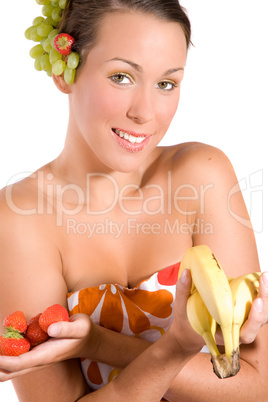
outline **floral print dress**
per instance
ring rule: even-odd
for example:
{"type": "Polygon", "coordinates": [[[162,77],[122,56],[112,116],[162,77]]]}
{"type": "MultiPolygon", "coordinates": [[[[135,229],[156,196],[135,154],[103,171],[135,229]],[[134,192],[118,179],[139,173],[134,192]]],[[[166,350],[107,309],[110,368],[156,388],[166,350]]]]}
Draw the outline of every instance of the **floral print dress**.
{"type": "MultiPolygon", "coordinates": [[[[161,336],[162,336],[172,323],[173,319],[173,305],[175,297],[176,285],[180,263],[178,263],[153,274],[150,278],[139,283],[136,287],[132,288],[123,287],[116,284],[104,284],[90,288],[86,288],[76,292],[68,293],[68,307],[70,315],[81,313],[87,314],[93,322],[111,330],[131,336],[139,337],[154,343],[161,336]]],[[[119,372],[119,370],[105,364],[96,362],[86,359],[81,359],[81,367],[86,380],[91,389],[95,390],[100,388],[112,380],[119,372]]]]}

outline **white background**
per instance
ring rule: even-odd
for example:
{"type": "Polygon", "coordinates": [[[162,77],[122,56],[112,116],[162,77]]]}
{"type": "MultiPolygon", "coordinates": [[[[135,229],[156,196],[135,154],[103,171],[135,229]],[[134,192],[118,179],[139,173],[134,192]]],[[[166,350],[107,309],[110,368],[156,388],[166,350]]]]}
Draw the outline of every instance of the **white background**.
{"type": "MultiPolygon", "coordinates": [[[[268,117],[268,59],[267,54],[268,44],[268,7],[267,0],[182,0],[181,4],[187,8],[192,24],[194,46],[189,53],[185,78],[183,84],[180,104],[178,112],[163,143],[165,145],[188,141],[200,141],[219,147],[228,155],[237,173],[254,226],[262,269],[268,269],[265,257],[265,251],[268,228],[267,204],[268,196],[268,160],[267,153],[268,117]]],[[[41,14],[41,7],[36,4],[34,0],[14,0],[1,3],[1,46],[0,61],[1,95],[2,105],[0,109],[1,124],[0,133],[0,188],[5,186],[9,181],[33,171],[57,156],[63,147],[67,120],[68,105],[66,96],[58,92],[44,72],[36,72],[33,66],[33,61],[28,55],[28,51],[35,44],[24,39],[24,32],[31,24],[34,17],[41,14]]],[[[18,401],[10,383],[0,384],[0,402],[18,401]]]]}

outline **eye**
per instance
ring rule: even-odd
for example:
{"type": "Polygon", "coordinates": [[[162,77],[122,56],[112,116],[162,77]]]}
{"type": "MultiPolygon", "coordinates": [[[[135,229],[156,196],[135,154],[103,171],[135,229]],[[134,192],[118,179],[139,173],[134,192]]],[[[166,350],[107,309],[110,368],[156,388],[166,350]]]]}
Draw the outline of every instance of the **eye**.
{"type": "Polygon", "coordinates": [[[162,81],[157,84],[157,85],[159,89],[166,91],[171,91],[178,86],[175,82],[171,81],[162,81]]]}
{"type": "Polygon", "coordinates": [[[132,77],[125,73],[117,73],[112,75],[108,78],[111,80],[115,83],[121,85],[126,85],[133,84],[133,80],[132,77]]]}

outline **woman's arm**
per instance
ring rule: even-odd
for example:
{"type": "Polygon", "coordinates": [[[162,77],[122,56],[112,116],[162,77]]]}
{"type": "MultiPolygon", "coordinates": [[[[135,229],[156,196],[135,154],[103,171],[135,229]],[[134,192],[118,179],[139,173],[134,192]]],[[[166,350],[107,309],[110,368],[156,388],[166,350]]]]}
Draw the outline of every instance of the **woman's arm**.
{"type": "MultiPolygon", "coordinates": [[[[43,311],[47,307],[55,303],[66,305],[66,297],[67,289],[63,278],[60,255],[55,246],[49,240],[52,236],[46,232],[45,216],[27,216],[26,211],[32,205],[25,205],[25,215],[13,212],[6,201],[2,191],[0,197],[1,222],[0,231],[0,269],[1,273],[0,290],[0,322],[2,323],[6,315],[18,310],[22,310],[28,320],[43,311]]],[[[87,389],[77,361],[65,361],[45,369],[13,380],[13,384],[20,401],[34,402],[63,400],[72,402],[83,395],[87,389]]],[[[1,334],[4,329],[1,323],[1,334]]]]}
{"type": "Polygon", "coordinates": [[[172,332],[169,329],[160,339],[149,347],[131,363],[111,382],[99,390],[85,396],[78,401],[84,402],[89,401],[131,401],[135,402],[138,401],[155,402],[161,399],[175,377],[189,360],[193,357],[194,352],[187,352],[181,348],[172,332]]]}
{"type": "Polygon", "coordinates": [[[89,317],[84,314],[76,314],[70,317],[70,322],[61,322],[57,324],[52,324],[48,330],[49,335],[53,337],[47,341],[35,347],[29,352],[17,357],[7,356],[0,356],[0,381],[5,381],[25,375],[47,367],[65,360],[82,357],[112,365],[120,370],[126,367],[132,361],[152,344],[144,340],[117,333],[113,331],[92,323],[89,317]],[[57,335],[53,332],[55,328],[57,335]]]}
{"type": "MultiPolygon", "coordinates": [[[[203,221],[203,228],[208,226],[212,229],[209,233],[202,230],[202,226],[199,226],[200,230],[193,233],[193,245],[204,244],[209,245],[219,260],[227,275],[235,277],[246,273],[260,271],[254,235],[242,195],[238,188],[236,176],[230,162],[222,152],[212,147],[197,144],[190,149],[185,167],[190,173],[190,177],[196,185],[203,184],[209,188],[201,202],[197,207],[196,222],[203,221]]],[[[252,344],[241,346],[241,368],[239,373],[234,377],[220,381],[212,371],[209,354],[200,354],[192,359],[176,378],[166,396],[169,401],[212,401],[224,399],[226,401],[263,400],[267,397],[268,389],[267,377],[268,367],[268,361],[266,357],[266,347],[268,340],[268,326],[266,325],[258,332],[261,325],[267,323],[268,313],[268,297],[267,276],[263,275],[261,279],[261,288],[260,293],[263,303],[258,298],[254,302],[249,321],[245,324],[241,333],[243,342],[251,342],[256,338],[252,344]]]]}
{"type": "Polygon", "coordinates": [[[241,347],[241,358],[240,360],[241,368],[239,372],[236,376],[225,379],[218,379],[214,373],[213,373],[209,355],[201,353],[190,361],[174,380],[164,397],[170,402],[175,402],[179,401],[188,402],[211,402],[223,400],[227,402],[243,402],[251,400],[261,401],[265,401],[268,392],[267,377],[267,360],[263,352],[265,345],[268,341],[267,326],[264,326],[259,332],[257,339],[253,344],[241,347]],[[254,361],[254,366],[250,363],[254,361]]]}

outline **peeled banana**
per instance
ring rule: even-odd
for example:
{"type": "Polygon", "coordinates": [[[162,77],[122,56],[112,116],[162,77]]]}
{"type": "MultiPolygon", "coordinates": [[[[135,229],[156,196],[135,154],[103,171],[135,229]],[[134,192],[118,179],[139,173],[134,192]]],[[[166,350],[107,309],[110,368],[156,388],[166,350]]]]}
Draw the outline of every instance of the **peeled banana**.
{"type": "Polygon", "coordinates": [[[179,278],[185,268],[191,270],[192,284],[191,295],[188,300],[187,307],[187,314],[190,324],[197,333],[203,337],[208,347],[210,353],[214,371],[219,378],[224,378],[236,375],[240,368],[239,361],[239,342],[240,328],[247,318],[252,302],[258,293],[258,284],[260,273],[247,274],[237,278],[228,279],[216,258],[209,247],[204,245],[200,245],[188,249],[182,258],[179,274],[179,278]],[[220,354],[215,341],[215,333],[217,323],[220,327],[223,335],[225,350],[225,354],[220,354]]]}

